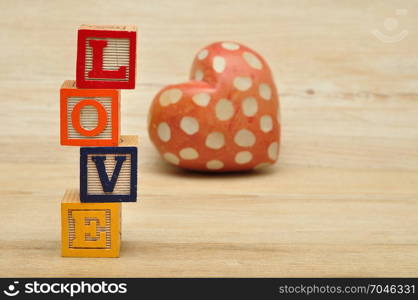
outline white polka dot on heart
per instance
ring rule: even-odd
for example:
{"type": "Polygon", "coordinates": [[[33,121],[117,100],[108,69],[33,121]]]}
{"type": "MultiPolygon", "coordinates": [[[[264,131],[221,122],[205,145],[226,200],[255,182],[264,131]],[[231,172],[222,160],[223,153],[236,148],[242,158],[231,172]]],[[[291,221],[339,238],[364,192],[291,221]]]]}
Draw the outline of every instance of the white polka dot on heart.
{"type": "Polygon", "coordinates": [[[158,137],[164,142],[166,142],[170,140],[171,136],[171,131],[169,125],[165,122],[161,123],[160,123],[157,128],[158,137]]]}
{"type": "Polygon", "coordinates": [[[209,94],[205,93],[197,93],[199,94],[195,94],[192,98],[193,102],[198,105],[204,107],[208,105],[210,101],[211,98],[209,94]]]}
{"type": "Polygon", "coordinates": [[[239,164],[243,164],[247,163],[251,161],[253,156],[250,151],[240,151],[242,152],[238,152],[235,157],[235,162],[239,164]]]}
{"type": "Polygon", "coordinates": [[[241,129],[236,133],[234,137],[234,141],[238,146],[245,147],[250,147],[254,145],[256,140],[256,138],[254,134],[250,131],[246,129],[241,129]]]}
{"type": "Polygon", "coordinates": [[[270,100],[272,92],[270,86],[268,84],[262,83],[264,84],[260,84],[259,89],[259,93],[262,98],[266,100],[270,100]]]}
{"type": "Polygon", "coordinates": [[[181,129],[187,134],[190,135],[195,134],[199,129],[199,123],[196,119],[192,117],[186,116],[181,119],[180,124],[181,129]]]}
{"type": "Polygon", "coordinates": [[[206,163],[206,167],[211,170],[217,170],[223,168],[224,165],[222,161],[218,160],[211,160],[206,163]]]}
{"type": "Polygon", "coordinates": [[[203,49],[203,50],[199,52],[197,56],[199,60],[202,60],[206,58],[208,54],[208,50],[207,49],[203,49]]]}
{"type": "Polygon", "coordinates": [[[183,148],[179,153],[181,158],[186,160],[190,160],[197,159],[199,156],[198,152],[193,148],[189,147],[190,148],[183,148]]]}
{"type": "Polygon", "coordinates": [[[223,42],[221,45],[224,49],[229,50],[237,50],[241,47],[238,44],[230,42],[223,42]]]}
{"type": "Polygon", "coordinates": [[[259,70],[263,69],[262,68],[262,64],[260,60],[253,54],[249,52],[244,52],[243,55],[244,60],[253,68],[259,70]]]}
{"type": "Polygon", "coordinates": [[[270,144],[268,148],[268,155],[269,159],[274,160],[278,159],[277,158],[278,152],[278,143],[276,142],[274,142],[270,144]]]}
{"type": "Polygon", "coordinates": [[[217,150],[221,148],[225,145],[225,139],[223,133],[219,132],[211,132],[206,138],[205,145],[209,148],[217,150]]]}
{"type": "Polygon", "coordinates": [[[234,108],[232,102],[227,99],[220,99],[217,103],[215,107],[215,112],[216,116],[219,120],[224,121],[229,119],[233,116],[234,112],[234,108]]]}
{"type": "Polygon", "coordinates": [[[244,99],[242,103],[242,110],[244,114],[245,115],[250,117],[255,115],[256,114],[258,110],[258,106],[257,101],[254,97],[248,97],[244,99]]]}
{"type": "Polygon", "coordinates": [[[162,107],[163,106],[167,106],[171,104],[173,104],[179,101],[181,98],[183,94],[181,90],[176,88],[172,88],[174,89],[169,89],[160,94],[159,101],[162,107]]]}
{"type": "Polygon", "coordinates": [[[203,79],[204,75],[202,71],[200,70],[196,70],[194,77],[195,80],[197,80],[201,81],[203,79]]]}
{"type": "Polygon", "coordinates": [[[271,163],[266,162],[262,162],[264,163],[261,163],[255,166],[254,169],[257,169],[255,170],[271,166],[271,163]]]}
{"type": "Polygon", "coordinates": [[[272,130],[273,128],[273,122],[272,117],[268,115],[265,115],[260,118],[260,129],[264,132],[268,132],[272,130]]]}
{"type": "Polygon", "coordinates": [[[233,82],[234,87],[237,89],[241,91],[245,91],[252,87],[252,79],[249,77],[236,77],[233,82]]]}
{"type": "Polygon", "coordinates": [[[212,66],[214,70],[218,73],[222,73],[224,71],[226,63],[224,58],[219,56],[215,56],[213,59],[213,61],[212,66]]]}
{"type": "Polygon", "coordinates": [[[169,162],[173,164],[178,165],[180,161],[178,157],[174,154],[169,152],[165,152],[167,153],[164,153],[163,158],[169,162]]]}

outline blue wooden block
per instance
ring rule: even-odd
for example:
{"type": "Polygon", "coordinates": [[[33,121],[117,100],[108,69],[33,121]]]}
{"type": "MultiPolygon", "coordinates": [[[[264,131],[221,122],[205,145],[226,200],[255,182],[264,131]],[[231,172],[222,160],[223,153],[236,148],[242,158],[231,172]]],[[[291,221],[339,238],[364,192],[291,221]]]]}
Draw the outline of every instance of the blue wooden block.
{"type": "Polygon", "coordinates": [[[80,148],[80,202],[136,202],[137,198],[137,147],[125,147],[84,147],[80,148]]]}

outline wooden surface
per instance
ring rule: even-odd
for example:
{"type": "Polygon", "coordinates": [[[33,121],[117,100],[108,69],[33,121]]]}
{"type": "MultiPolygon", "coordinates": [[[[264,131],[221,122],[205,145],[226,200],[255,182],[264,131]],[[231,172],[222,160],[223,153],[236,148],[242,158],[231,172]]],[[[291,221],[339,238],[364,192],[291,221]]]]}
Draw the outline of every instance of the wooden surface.
{"type": "Polygon", "coordinates": [[[0,1],[1,70],[0,75],[1,106],[0,113],[0,276],[292,276],[418,276],[418,42],[416,1],[279,1],[177,1],[73,1],[70,9],[64,1],[0,1]],[[78,188],[79,172],[79,148],[59,146],[59,88],[64,79],[75,79],[77,27],[82,23],[103,24],[138,24],[139,52],[137,89],[122,91],[122,134],[138,134],[140,138],[139,159],[139,203],[123,204],[121,259],[60,258],[60,202],[66,188],[78,188]],[[230,175],[206,175],[184,172],[161,162],[150,142],[146,130],[146,114],[153,96],[166,84],[185,81],[194,55],[202,47],[217,40],[236,40],[253,48],[265,57],[273,71],[281,96],[283,130],[282,149],[278,165],[265,172],[230,175]],[[370,32],[376,28],[384,32],[383,22],[389,17],[396,17],[400,27],[393,31],[408,30],[408,36],[396,43],[383,43],[370,32]],[[406,9],[407,14],[395,15],[398,8],[406,9]]]}

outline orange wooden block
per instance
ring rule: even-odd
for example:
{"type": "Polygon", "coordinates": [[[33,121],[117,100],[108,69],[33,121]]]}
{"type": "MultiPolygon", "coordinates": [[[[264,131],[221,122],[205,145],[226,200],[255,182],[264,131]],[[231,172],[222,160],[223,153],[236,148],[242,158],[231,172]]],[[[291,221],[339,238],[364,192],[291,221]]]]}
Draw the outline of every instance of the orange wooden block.
{"type": "Polygon", "coordinates": [[[121,203],[81,203],[79,197],[79,192],[76,190],[67,190],[63,198],[61,205],[62,239],[62,256],[67,257],[119,257],[120,248],[121,208],[121,203]]]}
{"type": "Polygon", "coordinates": [[[75,85],[75,81],[66,80],[62,85],[60,94],[61,116],[61,145],[84,146],[117,146],[119,141],[120,129],[120,91],[112,89],[78,89],[75,85]]]}

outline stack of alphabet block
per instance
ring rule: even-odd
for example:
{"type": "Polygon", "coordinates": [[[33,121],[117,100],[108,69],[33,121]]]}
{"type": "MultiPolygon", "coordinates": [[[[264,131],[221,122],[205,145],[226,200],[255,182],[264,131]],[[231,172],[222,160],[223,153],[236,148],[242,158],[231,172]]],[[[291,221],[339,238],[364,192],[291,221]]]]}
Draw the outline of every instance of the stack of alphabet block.
{"type": "Polygon", "coordinates": [[[80,190],[67,190],[61,204],[62,240],[62,256],[77,257],[119,257],[121,238],[121,202],[137,202],[137,156],[138,136],[120,136],[120,89],[134,89],[136,69],[136,26],[109,26],[81,25],[78,30],[76,81],[65,81],[60,89],[61,145],[80,146],[80,190]]]}

